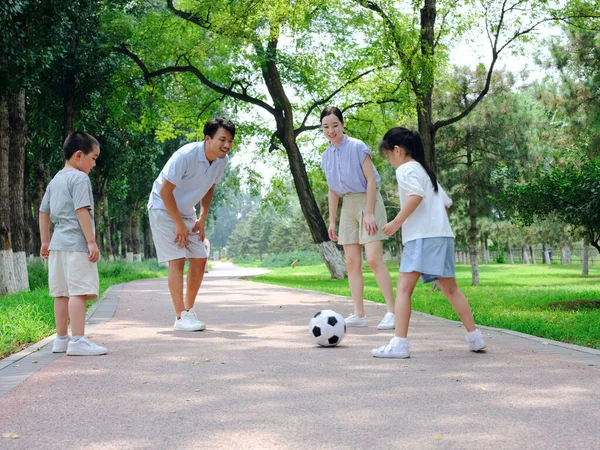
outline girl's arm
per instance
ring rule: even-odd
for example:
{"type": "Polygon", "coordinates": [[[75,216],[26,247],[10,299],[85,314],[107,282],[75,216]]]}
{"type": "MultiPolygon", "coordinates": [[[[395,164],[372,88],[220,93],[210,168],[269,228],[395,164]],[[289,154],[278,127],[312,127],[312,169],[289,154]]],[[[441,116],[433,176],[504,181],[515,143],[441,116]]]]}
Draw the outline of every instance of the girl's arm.
{"type": "Polygon", "coordinates": [[[339,195],[333,191],[329,190],[328,193],[329,222],[329,227],[328,231],[329,237],[333,242],[337,242],[338,238],[335,231],[336,229],[336,222],[337,210],[339,202],[339,195]]]}
{"type": "Polygon", "coordinates": [[[368,234],[373,235],[377,233],[378,227],[374,213],[376,198],[377,182],[373,163],[370,157],[366,157],[362,165],[362,170],[367,182],[366,201],[364,224],[368,234]]]}
{"type": "Polygon", "coordinates": [[[87,242],[89,254],[88,258],[90,262],[97,262],[99,258],[99,250],[96,243],[89,210],[88,207],[82,207],[75,211],[78,218],[79,223],[81,227],[87,242]]]}
{"type": "Polygon", "coordinates": [[[41,239],[41,243],[40,256],[46,260],[49,256],[50,230],[50,215],[46,213],[39,211],[39,227],[41,239]]]}
{"type": "Polygon", "coordinates": [[[419,205],[423,199],[423,197],[415,195],[411,195],[396,217],[382,228],[383,233],[389,237],[390,237],[396,232],[397,232],[404,222],[415,210],[419,205]]]}

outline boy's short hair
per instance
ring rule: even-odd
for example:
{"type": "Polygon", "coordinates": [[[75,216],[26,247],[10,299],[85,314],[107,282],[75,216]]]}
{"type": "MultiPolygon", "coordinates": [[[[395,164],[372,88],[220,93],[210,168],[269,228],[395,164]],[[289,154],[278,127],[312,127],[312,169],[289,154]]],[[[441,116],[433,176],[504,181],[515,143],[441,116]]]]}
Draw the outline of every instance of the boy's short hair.
{"type": "Polygon", "coordinates": [[[92,136],[84,132],[79,131],[75,131],[68,136],[65,140],[63,146],[63,150],[64,156],[67,161],[80,149],[84,154],[88,154],[92,152],[95,146],[99,146],[98,141],[92,136]]]}
{"type": "Polygon", "coordinates": [[[221,117],[217,117],[208,121],[204,127],[204,137],[208,136],[212,139],[219,128],[223,128],[231,134],[232,138],[235,137],[235,126],[230,120],[221,117]]]}

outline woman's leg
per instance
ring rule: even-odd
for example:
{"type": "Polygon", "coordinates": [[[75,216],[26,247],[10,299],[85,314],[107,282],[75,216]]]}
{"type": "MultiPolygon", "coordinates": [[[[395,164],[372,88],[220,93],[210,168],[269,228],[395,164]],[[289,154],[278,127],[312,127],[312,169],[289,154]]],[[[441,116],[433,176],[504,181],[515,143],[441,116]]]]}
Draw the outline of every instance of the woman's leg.
{"type": "Polygon", "coordinates": [[[397,287],[395,311],[395,337],[406,338],[407,336],[411,313],[411,297],[417,282],[420,276],[420,272],[401,272],[398,280],[397,287]]]}
{"type": "Polygon", "coordinates": [[[383,240],[365,243],[365,251],[368,263],[373,273],[386,302],[387,312],[394,313],[394,304],[393,289],[391,277],[383,258],[383,240]]]}
{"type": "Polygon", "coordinates": [[[458,316],[468,332],[475,331],[476,328],[470,307],[468,302],[462,291],[458,288],[455,278],[440,278],[439,282],[442,292],[450,302],[458,316]]]}
{"type": "Polygon", "coordinates": [[[348,273],[349,285],[353,302],[354,314],[361,318],[365,316],[364,307],[364,281],[362,273],[362,249],[360,244],[351,244],[343,246],[346,258],[346,262],[348,273]]]}

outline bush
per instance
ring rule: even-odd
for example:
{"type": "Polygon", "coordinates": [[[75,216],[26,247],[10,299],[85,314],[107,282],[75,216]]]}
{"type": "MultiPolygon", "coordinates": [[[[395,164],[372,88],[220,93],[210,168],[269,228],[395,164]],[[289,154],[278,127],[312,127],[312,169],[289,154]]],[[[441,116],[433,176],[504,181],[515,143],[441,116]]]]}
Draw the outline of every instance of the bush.
{"type": "Polygon", "coordinates": [[[48,288],[48,277],[47,262],[37,259],[28,263],[28,277],[30,290],[34,290],[40,288],[48,288]]]}
{"type": "Polygon", "coordinates": [[[496,258],[496,262],[500,264],[504,264],[506,261],[505,253],[503,251],[499,251],[496,258]]]}

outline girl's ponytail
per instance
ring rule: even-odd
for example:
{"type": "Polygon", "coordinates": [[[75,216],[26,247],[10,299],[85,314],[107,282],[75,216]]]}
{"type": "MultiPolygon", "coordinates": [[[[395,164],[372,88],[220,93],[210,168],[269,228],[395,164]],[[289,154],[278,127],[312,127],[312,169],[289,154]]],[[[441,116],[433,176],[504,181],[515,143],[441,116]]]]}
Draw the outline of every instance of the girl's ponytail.
{"type": "Polygon", "coordinates": [[[392,151],[395,146],[401,147],[406,151],[407,155],[412,157],[413,159],[421,164],[427,173],[433,185],[434,192],[438,193],[438,186],[437,177],[435,173],[429,165],[426,159],[421,137],[417,131],[411,130],[401,127],[396,127],[389,130],[384,136],[380,144],[379,149],[381,153],[388,151],[392,151]]]}

